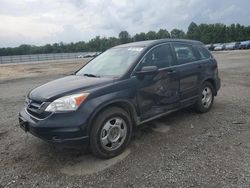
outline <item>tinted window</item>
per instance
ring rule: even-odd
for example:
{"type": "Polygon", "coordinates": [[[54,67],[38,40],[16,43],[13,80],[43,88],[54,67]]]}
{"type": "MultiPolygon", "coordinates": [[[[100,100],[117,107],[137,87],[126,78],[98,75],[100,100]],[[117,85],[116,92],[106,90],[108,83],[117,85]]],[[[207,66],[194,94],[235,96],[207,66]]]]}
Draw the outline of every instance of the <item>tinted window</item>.
{"type": "Polygon", "coordinates": [[[201,59],[207,59],[211,57],[211,56],[208,50],[203,47],[199,46],[197,48],[201,57],[201,59]]]}
{"type": "Polygon", "coordinates": [[[171,52],[171,48],[170,45],[167,44],[161,45],[154,48],[147,53],[142,60],[138,68],[139,71],[143,66],[156,66],[160,69],[161,68],[169,67],[172,64],[173,60],[173,56],[171,52]]]}
{"type": "Polygon", "coordinates": [[[184,64],[190,62],[195,61],[199,59],[195,54],[195,52],[192,46],[193,45],[183,44],[173,44],[173,45],[176,55],[178,63],[179,64],[184,64]]]}

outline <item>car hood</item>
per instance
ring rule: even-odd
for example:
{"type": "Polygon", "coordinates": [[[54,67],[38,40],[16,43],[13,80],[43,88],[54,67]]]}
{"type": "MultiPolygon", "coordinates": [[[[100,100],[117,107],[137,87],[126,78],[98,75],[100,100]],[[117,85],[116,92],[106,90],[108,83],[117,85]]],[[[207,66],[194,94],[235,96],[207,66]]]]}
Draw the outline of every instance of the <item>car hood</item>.
{"type": "Polygon", "coordinates": [[[102,86],[106,84],[110,83],[115,79],[111,78],[102,78],[104,77],[99,78],[80,76],[72,75],[49,82],[34,89],[29,93],[29,98],[33,100],[44,102],[45,101],[51,101],[62,96],[76,92],[77,93],[78,91],[82,91],[96,87],[101,85],[102,86]]]}

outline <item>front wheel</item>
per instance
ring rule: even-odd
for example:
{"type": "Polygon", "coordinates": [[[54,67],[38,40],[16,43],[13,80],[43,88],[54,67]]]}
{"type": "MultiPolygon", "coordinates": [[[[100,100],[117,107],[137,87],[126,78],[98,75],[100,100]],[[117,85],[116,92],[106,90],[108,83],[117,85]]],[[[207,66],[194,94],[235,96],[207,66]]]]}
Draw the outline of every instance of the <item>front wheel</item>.
{"type": "Polygon", "coordinates": [[[101,112],[96,118],[92,126],[90,137],[90,148],[93,154],[98,157],[103,158],[111,158],[118,155],[123,152],[129,143],[131,138],[132,132],[132,125],[131,120],[127,112],[120,108],[116,107],[111,107],[101,112]]]}
{"type": "Polygon", "coordinates": [[[195,105],[195,108],[197,112],[203,113],[208,112],[211,108],[213,104],[214,100],[214,89],[213,85],[209,82],[205,82],[202,86],[200,90],[199,89],[198,99],[195,105]]]}

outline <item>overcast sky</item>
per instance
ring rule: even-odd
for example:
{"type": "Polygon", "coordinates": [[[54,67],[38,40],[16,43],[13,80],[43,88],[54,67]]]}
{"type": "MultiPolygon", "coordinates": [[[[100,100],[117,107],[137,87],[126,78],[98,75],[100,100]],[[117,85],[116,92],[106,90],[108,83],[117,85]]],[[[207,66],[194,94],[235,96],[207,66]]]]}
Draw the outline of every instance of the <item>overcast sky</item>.
{"type": "Polygon", "coordinates": [[[0,0],[0,47],[17,46],[21,44],[26,44],[43,45],[47,43],[53,43],[62,41],[67,43],[69,42],[86,41],[98,35],[107,37],[112,36],[117,36],[121,30],[126,30],[132,35],[138,32],[146,32],[150,30],[156,31],[161,28],[169,30],[176,28],[186,30],[191,21],[198,23],[214,23],[218,22],[227,24],[238,23],[246,25],[250,25],[250,0],[0,0]]]}

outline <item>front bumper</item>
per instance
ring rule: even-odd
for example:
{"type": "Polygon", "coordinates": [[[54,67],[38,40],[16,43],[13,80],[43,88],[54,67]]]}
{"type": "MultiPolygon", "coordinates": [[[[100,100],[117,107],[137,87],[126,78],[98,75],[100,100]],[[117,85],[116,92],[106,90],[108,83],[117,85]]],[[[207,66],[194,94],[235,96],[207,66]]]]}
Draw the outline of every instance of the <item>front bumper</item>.
{"type": "Polygon", "coordinates": [[[53,114],[47,118],[43,119],[39,119],[34,117],[26,111],[25,107],[19,114],[19,124],[22,129],[26,132],[28,132],[37,137],[47,142],[61,147],[70,148],[87,148],[89,143],[89,138],[86,130],[86,126],[76,118],[74,114],[67,113],[61,114],[53,114]]]}

